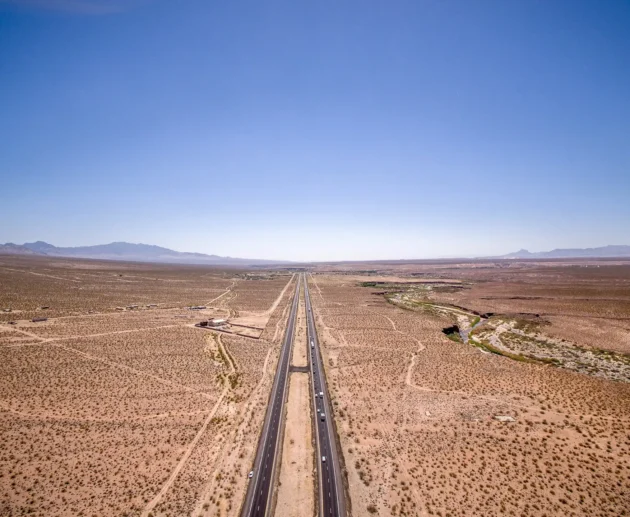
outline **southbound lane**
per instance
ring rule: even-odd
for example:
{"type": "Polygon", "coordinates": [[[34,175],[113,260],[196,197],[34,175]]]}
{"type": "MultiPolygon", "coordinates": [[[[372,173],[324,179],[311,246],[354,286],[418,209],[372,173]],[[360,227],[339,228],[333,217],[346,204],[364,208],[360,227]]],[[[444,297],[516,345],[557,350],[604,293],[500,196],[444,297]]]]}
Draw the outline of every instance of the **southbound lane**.
{"type": "Polygon", "coordinates": [[[301,281],[301,277],[298,277],[295,292],[273,385],[263,428],[260,438],[253,471],[253,476],[250,480],[244,504],[241,513],[241,517],[264,517],[270,514],[270,509],[272,498],[274,473],[275,469],[282,418],[286,396],[288,372],[296,319],[301,281]]]}
{"type": "Polygon", "coordinates": [[[317,460],[319,483],[319,516],[324,517],[345,517],[345,504],[340,464],[338,458],[336,437],[332,422],[332,408],[326,384],[325,375],[314,319],[307,281],[304,277],[304,282],[309,350],[309,362],[314,400],[313,409],[314,413],[318,454],[317,460]]]}

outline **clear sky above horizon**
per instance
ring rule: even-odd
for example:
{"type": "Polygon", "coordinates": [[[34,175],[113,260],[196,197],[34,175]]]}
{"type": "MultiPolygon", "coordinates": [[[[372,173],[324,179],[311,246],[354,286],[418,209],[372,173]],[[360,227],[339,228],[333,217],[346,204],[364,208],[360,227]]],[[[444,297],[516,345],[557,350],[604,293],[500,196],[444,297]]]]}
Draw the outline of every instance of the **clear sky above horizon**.
{"type": "Polygon", "coordinates": [[[392,259],[495,255],[526,248],[531,251],[630,243],[630,1],[620,0],[369,1],[239,1],[227,2],[152,0],[0,0],[0,242],[46,241],[59,246],[88,245],[117,241],[142,242],[176,249],[242,257],[297,260],[392,259]]]}

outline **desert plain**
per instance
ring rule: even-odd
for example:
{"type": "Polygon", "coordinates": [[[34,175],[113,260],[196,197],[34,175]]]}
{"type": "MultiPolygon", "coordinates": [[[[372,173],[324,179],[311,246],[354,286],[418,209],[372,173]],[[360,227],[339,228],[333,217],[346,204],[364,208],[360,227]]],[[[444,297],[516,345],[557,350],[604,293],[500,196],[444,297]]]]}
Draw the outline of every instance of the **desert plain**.
{"type": "Polygon", "coordinates": [[[10,257],[0,258],[0,516],[33,515],[103,516],[136,515],[234,515],[240,507],[275,367],[295,275],[285,272],[248,275],[242,271],[187,266],[160,266],[125,263],[10,257]],[[214,332],[193,326],[202,319],[211,317],[243,321],[251,335],[240,333],[240,326],[214,332]]]}
{"type": "MultiPolygon", "coordinates": [[[[307,265],[307,273],[340,444],[349,514],[394,516],[630,516],[630,262],[612,261],[503,261],[307,265]]],[[[238,516],[254,457],[297,276],[290,269],[246,270],[27,257],[0,257],[0,515],[125,516],[238,516]],[[218,331],[194,327],[201,318],[225,318],[231,323],[218,331]]],[[[307,516],[316,514],[313,434],[309,429],[308,373],[291,372],[276,514],[297,515],[291,493],[307,516]]],[[[303,299],[291,364],[299,368],[306,364],[303,299]]]]}
{"type": "Polygon", "coordinates": [[[612,261],[550,262],[491,261],[478,263],[352,264],[319,267],[310,278],[324,352],[348,482],[348,493],[353,515],[522,516],[622,516],[630,513],[630,264],[612,261]]]}

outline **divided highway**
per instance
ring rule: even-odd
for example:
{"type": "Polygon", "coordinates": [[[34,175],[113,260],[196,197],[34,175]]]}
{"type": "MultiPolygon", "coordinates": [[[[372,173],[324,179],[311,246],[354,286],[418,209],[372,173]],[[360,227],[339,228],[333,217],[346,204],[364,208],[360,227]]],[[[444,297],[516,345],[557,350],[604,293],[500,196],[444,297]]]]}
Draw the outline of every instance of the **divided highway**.
{"type": "Polygon", "coordinates": [[[313,406],[318,456],[317,460],[319,487],[319,517],[346,517],[345,508],[344,489],[342,480],[340,464],[338,458],[336,436],[333,426],[332,409],[326,383],[322,359],[315,324],[307,281],[304,276],[304,284],[307,319],[307,331],[309,351],[309,363],[314,400],[313,406]]]}
{"type": "Polygon", "coordinates": [[[295,292],[282,347],[263,428],[260,438],[253,471],[253,476],[250,480],[243,508],[241,513],[241,517],[264,517],[270,514],[274,484],[274,478],[281,426],[284,413],[284,405],[286,397],[288,373],[300,291],[301,277],[298,277],[295,292]]]}

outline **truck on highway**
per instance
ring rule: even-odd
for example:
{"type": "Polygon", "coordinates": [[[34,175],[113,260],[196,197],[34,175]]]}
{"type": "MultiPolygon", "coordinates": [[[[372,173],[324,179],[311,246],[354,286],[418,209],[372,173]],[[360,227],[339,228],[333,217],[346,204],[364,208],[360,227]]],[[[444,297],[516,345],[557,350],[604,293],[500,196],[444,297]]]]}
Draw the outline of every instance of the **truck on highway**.
{"type": "Polygon", "coordinates": [[[320,419],[321,421],[325,421],[325,413],[322,412],[320,415],[320,419]]]}

